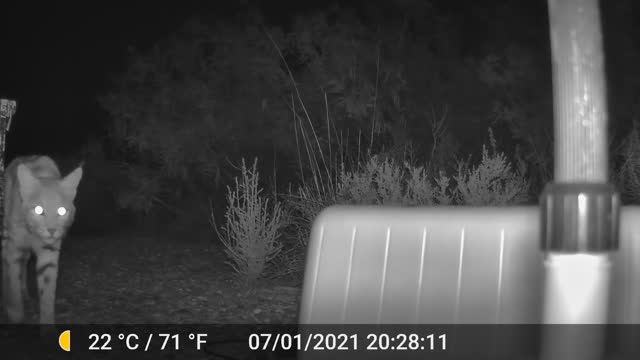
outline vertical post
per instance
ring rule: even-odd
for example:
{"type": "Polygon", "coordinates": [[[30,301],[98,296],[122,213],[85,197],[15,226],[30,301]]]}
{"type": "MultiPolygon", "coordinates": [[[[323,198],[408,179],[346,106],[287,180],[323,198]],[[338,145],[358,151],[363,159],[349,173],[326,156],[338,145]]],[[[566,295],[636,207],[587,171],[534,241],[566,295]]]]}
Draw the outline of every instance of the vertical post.
{"type": "Polygon", "coordinates": [[[4,173],[5,167],[4,160],[5,148],[6,132],[8,132],[10,128],[12,117],[15,113],[16,109],[16,100],[0,99],[0,172],[3,176],[0,180],[0,228],[2,225],[2,220],[4,217],[4,173]]]}
{"type": "Polygon", "coordinates": [[[600,359],[604,351],[604,326],[608,321],[608,302],[611,268],[610,252],[617,250],[620,198],[614,187],[608,181],[607,113],[605,76],[601,26],[598,0],[548,0],[553,73],[555,156],[554,182],[547,185],[541,197],[541,248],[544,253],[544,279],[543,324],[564,324],[560,326],[544,326],[542,358],[546,360],[600,359]],[[578,324],[599,324],[599,326],[574,326],[578,324]]]}

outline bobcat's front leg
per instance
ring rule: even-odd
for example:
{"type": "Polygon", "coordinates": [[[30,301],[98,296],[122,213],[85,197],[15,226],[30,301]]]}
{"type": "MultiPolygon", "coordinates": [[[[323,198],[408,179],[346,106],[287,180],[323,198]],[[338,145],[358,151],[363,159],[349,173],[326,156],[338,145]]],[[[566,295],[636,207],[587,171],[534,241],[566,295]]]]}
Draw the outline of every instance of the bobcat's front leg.
{"type": "Polygon", "coordinates": [[[22,267],[21,272],[20,281],[21,279],[21,288],[22,292],[23,302],[29,302],[31,299],[31,295],[29,294],[28,285],[28,266],[31,255],[29,252],[22,260],[21,267],[22,267]]]}
{"type": "Polygon", "coordinates": [[[40,312],[40,324],[54,324],[55,320],[55,303],[58,268],[58,264],[60,245],[60,241],[57,241],[56,244],[48,245],[44,245],[37,254],[36,273],[38,288],[40,312]]]}
{"type": "Polygon", "coordinates": [[[26,256],[25,252],[15,246],[5,237],[2,241],[3,284],[3,301],[10,323],[20,323],[24,322],[24,307],[22,293],[22,277],[26,278],[26,274],[22,273],[24,263],[26,256]]]}

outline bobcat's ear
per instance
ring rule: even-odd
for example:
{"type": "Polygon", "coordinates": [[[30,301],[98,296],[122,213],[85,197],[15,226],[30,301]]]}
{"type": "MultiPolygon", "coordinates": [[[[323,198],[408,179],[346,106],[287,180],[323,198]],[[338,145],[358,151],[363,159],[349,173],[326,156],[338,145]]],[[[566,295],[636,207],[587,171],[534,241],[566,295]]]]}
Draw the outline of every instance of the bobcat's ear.
{"type": "Polygon", "coordinates": [[[20,193],[23,200],[29,197],[37,188],[39,184],[39,180],[35,177],[29,168],[23,164],[19,164],[17,168],[17,174],[19,186],[20,193]]]}
{"type": "Polygon", "coordinates": [[[72,199],[75,198],[77,192],[77,188],[82,177],[83,173],[82,164],[80,166],[70,173],[63,179],[61,181],[61,185],[72,199]]]}

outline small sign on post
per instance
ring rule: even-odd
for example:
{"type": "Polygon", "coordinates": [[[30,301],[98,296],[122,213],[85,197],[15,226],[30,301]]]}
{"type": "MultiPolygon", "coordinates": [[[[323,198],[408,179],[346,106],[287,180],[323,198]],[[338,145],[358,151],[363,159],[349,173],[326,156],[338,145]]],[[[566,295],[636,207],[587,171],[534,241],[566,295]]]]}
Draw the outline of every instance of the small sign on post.
{"type": "Polygon", "coordinates": [[[17,105],[15,100],[4,99],[0,99],[0,171],[2,174],[2,180],[0,180],[0,219],[4,218],[4,174],[5,166],[4,162],[6,133],[9,131],[11,123],[12,117],[15,114],[17,105]]]}

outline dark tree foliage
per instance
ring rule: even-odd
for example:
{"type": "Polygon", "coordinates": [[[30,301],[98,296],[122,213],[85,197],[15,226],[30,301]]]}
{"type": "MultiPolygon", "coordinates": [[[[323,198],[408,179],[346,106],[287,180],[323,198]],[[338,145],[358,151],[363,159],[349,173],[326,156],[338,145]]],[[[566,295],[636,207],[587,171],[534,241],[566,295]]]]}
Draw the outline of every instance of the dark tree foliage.
{"type": "MultiPolygon", "coordinates": [[[[547,16],[545,4],[505,1],[490,10],[421,1],[381,6],[367,2],[356,10],[331,7],[294,16],[286,26],[267,25],[260,12],[250,12],[249,16],[227,21],[190,20],[172,36],[145,50],[132,51],[126,71],[114,78],[112,89],[99,100],[110,117],[109,140],[126,181],[116,192],[119,206],[142,214],[162,207],[175,213],[184,199],[196,199],[202,204],[223,191],[241,157],[259,156],[261,174],[281,189],[289,183],[298,184],[309,169],[300,140],[301,130],[317,136],[317,142],[324,152],[333,148],[332,166],[346,159],[355,159],[366,152],[411,153],[412,157],[449,171],[456,169],[456,159],[463,158],[486,142],[486,127],[493,127],[499,147],[524,167],[536,193],[551,176],[552,129],[551,80],[547,23],[536,20],[547,16]]],[[[609,64],[631,63],[640,55],[627,30],[625,35],[607,43],[609,64]],[[616,56],[622,43],[628,51],[616,56]]],[[[621,97],[613,101],[615,118],[630,116],[638,99],[621,97]]],[[[631,12],[632,2],[623,1],[611,13],[631,12]]],[[[626,26],[605,21],[605,34],[626,26]]],[[[640,84],[635,80],[625,84],[625,97],[640,84]]],[[[615,82],[625,75],[612,70],[610,80],[615,82]]]]}

